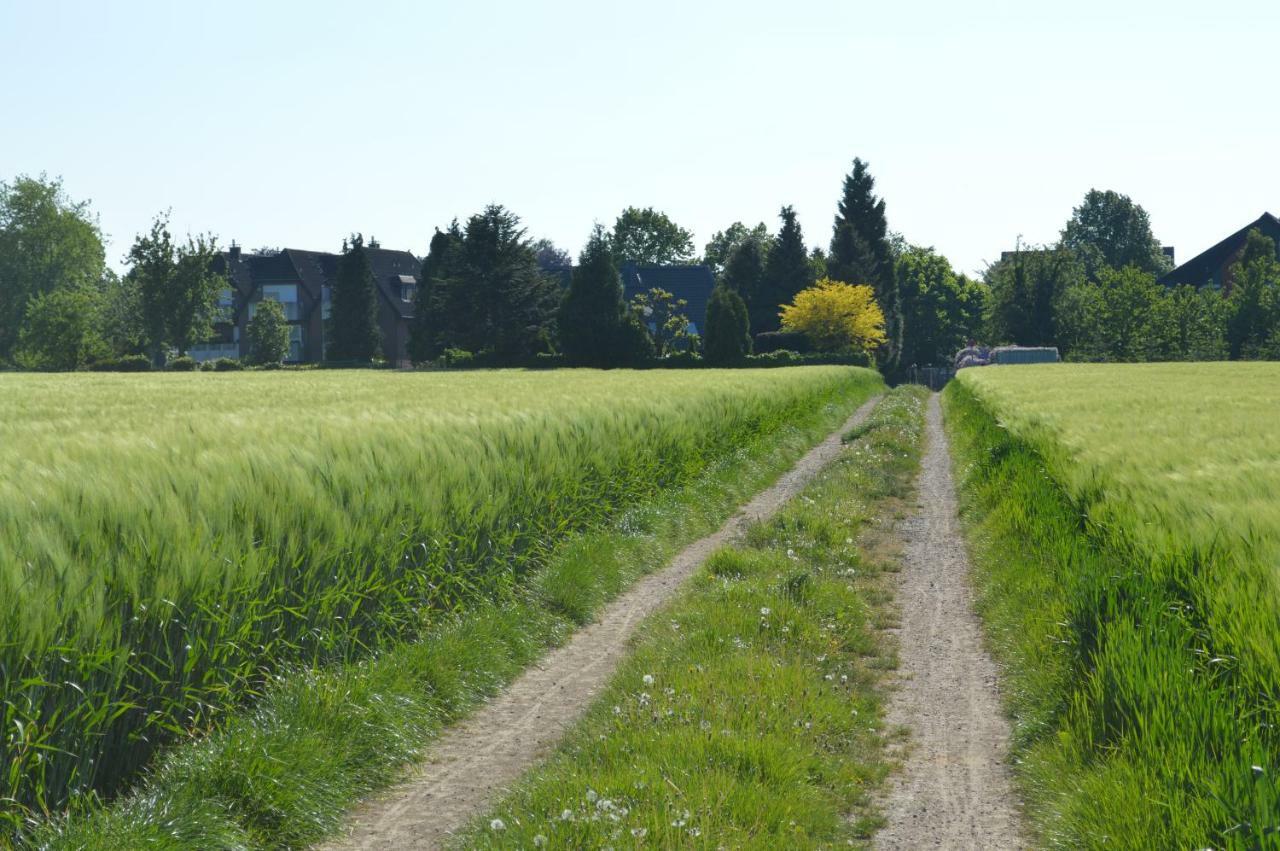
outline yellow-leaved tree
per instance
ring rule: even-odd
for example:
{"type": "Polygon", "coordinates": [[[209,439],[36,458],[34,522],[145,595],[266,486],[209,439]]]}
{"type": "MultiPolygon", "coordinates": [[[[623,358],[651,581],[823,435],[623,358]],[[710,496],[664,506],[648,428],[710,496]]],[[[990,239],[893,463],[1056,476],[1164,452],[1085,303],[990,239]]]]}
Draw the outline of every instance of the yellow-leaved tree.
{"type": "Polygon", "coordinates": [[[869,353],[886,342],[884,314],[875,299],[873,287],[866,285],[855,285],[823,278],[813,286],[796,294],[793,304],[783,306],[780,314],[783,331],[803,332],[815,348],[824,351],[856,350],[869,353]]]}

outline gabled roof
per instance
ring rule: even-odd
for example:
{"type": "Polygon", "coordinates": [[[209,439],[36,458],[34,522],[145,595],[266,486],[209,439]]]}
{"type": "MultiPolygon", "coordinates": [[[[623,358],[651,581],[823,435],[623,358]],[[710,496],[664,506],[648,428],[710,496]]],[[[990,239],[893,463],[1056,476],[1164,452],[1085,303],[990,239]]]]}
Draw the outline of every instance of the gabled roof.
{"type": "Polygon", "coordinates": [[[1213,279],[1243,246],[1250,231],[1256,228],[1266,235],[1280,242],[1280,219],[1268,212],[1195,257],[1162,276],[1158,282],[1167,286],[1174,286],[1185,284],[1200,286],[1213,279]]]}
{"type": "MultiPolygon", "coordinates": [[[[332,284],[337,274],[338,254],[297,249],[284,249],[274,254],[243,254],[233,257],[230,252],[224,252],[215,261],[215,269],[227,276],[244,300],[251,299],[257,287],[264,283],[301,281],[303,309],[306,314],[322,303],[323,287],[332,284]]],[[[400,299],[399,285],[406,282],[416,282],[421,266],[420,262],[411,252],[365,247],[366,252],[379,294],[402,318],[412,318],[413,304],[400,299]]]]}
{"type": "Polygon", "coordinates": [[[623,265],[621,270],[624,286],[624,298],[629,301],[636,295],[658,287],[669,292],[677,299],[684,299],[688,303],[683,311],[702,333],[705,329],[706,312],[710,294],[716,282],[709,266],[703,265],[638,266],[629,263],[623,265]]]}

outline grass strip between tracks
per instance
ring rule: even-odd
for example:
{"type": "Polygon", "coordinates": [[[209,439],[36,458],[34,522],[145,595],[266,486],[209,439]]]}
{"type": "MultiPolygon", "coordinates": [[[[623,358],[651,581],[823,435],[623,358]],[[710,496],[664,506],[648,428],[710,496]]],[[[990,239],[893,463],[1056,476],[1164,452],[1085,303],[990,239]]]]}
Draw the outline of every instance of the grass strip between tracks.
{"type": "Polygon", "coordinates": [[[910,490],[921,452],[926,391],[910,386],[893,391],[850,437],[849,448],[769,521],[752,527],[743,545],[718,550],[673,603],[641,625],[636,648],[556,755],[457,839],[469,847],[523,848],[654,847],[810,848],[864,843],[878,823],[872,793],[888,770],[881,725],[883,673],[893,665],[892,652],[878,632],[892,617],[883,535],[876,526],[910,490]]]}

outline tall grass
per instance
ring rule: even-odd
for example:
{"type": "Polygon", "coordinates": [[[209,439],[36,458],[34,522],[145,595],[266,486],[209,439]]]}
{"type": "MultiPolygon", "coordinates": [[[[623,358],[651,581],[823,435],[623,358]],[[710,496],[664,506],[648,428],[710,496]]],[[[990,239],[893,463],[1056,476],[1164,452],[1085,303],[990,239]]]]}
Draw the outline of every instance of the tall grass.
{"type": "Polygon", "coordinates": [[[1269,364],[1022,367],[965,371],[945,395],[977,560],[981,607],[1000,655],[1010,668],[1020,774],[1044,845],[1066,848],[1280,848],[1280,593],[1276,559],[1280,549],[1280,469],[1275,448],[1280,442],[1280,367],[1269,364]]]}
{"type": "Polygon", "coordinates": [[[167,376],[5,376],[0,379],[0,749],[0,815],[14,826],[31,813],[47,813],[88,792],[112,794],[133,776],[161,743],[211,729],[226,710],[252,698],[281,669],[359,659],[394,641],[419,635],[441,616],[497,595],[543,563],[556,542],[655,492],[690,479],[738,446],[830,401],[856,396],[880,380],[871,372],[843,367],[763,372],[398,374],[344,373],[167,376]]]}

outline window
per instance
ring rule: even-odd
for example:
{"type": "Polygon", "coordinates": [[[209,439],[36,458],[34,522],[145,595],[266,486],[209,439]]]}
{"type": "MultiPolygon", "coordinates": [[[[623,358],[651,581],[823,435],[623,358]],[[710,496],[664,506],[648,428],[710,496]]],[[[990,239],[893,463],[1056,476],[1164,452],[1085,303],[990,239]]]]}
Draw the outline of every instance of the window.
{"type": "Polygon", "coordinates": [[[229,323],[233,321],[234,296],[234,291],[229,288],[220,289],[216,305],[214,317],[214,322],[219,323],[229,323]]]}
{"type": "MultiPolygon", "coordinates": [[[[298,288],[297,284],[263,284],[261,288],[260,299],[269,299],[279,302],[284,310],[285,318],[289,321],[295,321],[299,320],[298,288]]],[[[249,304],[249,317],[252,318],[255,308],[255,304],[249,304]]]]}
{"type": "Polygon", "coordinates": [[[325,284],[322,288],[322,319],[326,320],[330,319],[332,303],[332,287],[325,284]]]}
{"type": "Polygon", "coordinates": [[[293,361],[302,361],[305,342],[304,328],[300,325],[294,325],[290,327],[290,343],[288,360],[293,361]]]}
{"type": "Polygon", "coordinates": [[[413,302],[416,292],[416,285],[409,283],[402,283],[400,286],[400,297],[402,301],[409,302],[413,302]]]}

